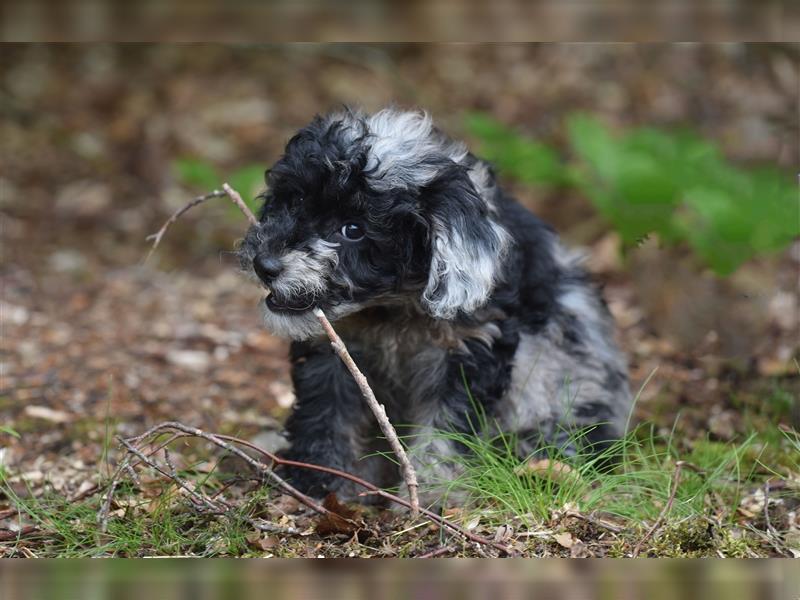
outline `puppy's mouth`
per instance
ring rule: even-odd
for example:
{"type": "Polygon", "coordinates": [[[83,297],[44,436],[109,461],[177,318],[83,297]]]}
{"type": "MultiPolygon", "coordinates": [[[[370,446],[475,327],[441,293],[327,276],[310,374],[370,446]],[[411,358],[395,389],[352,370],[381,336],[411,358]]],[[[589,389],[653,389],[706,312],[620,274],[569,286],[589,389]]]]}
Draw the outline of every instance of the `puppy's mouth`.
{"type": "Polygon", "coordinates": [[[297,315],[308,312],[315,306],[315,302],[309,298],[301,299],[287,299],[278,297],[274,294],[269,294],[265,300],[265,304],[270,311],[277,313],[293,315],[297,315]]]}

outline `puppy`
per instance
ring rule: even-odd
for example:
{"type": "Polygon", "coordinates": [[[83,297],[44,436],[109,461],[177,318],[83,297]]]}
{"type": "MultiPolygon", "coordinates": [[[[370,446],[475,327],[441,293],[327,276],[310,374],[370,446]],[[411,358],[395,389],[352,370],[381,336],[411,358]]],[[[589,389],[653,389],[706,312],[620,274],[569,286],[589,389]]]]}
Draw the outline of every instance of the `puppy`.
{"type": "MultiPolygon", "coordinates": [[[[613,341],[614,324],[605,304],[579,264],[578,256],[565,250],[554,232],[499,188],[491,167],[433,126],[427,114],[386,109],[371,115],[350,111],[317,118],[290,139],[283,155],[269,171],[259,225],[251,227],[238,250],[242,266],[272,292],[264,302],[264,323],[274,334],[292,339],[291,360],[296,403],[286,425],[290,442],[287,458],[343,469],[385,487],[399,484],[398,467],[380,454],[388,449],[350,374],[333,351],[311,308],[320,307],[331,320],[409,447],[425,502],[436,502],[458,473],[465,448],[448,438],[447,433],[513,434],[520,458],[548,448],[568,454],[600,449],[623,434],[631,403],[625,359],[613,341]]],[[[353,497],[359,490],[337,477],[293,468],[285,473],[300,490],[319,497],[334,490],[341,497],[353,497]]]]}

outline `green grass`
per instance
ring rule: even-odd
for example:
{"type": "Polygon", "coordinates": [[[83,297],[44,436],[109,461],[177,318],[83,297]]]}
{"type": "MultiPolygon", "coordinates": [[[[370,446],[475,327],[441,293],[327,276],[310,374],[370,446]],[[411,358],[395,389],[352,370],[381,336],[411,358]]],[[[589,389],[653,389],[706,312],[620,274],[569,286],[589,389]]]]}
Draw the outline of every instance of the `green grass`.
{"type": "MultiPolygon", "coordinates": [[[[759,462],[751,458],[757,439],[755,434],[740,442],[727,444],[706,440],[696,441],[691,449],[679,452],[672,438],[662,438],[651,426],[643,425],[599,455],[584,455],[552,461],[543,472],[517,474],[524,461],[517,454],[515,437],[507,433],[487,439],[469,434],[439,432],[441,436],[465,446],[470,451],[457,458],[460,475],[456,480],[441,483],[448,494],[467,495],[468,503],[498,516],[512,514],[532,524],[549,520],[554,512],[568,505],[586,513],[598,511],[627,520],[642,521],[655,519],[668,500],[677,461],[681,460],[691,464],[691,469],[683,468],[671,513],[677,519],[703,515],[707,513],[706,501],[713,496],[724,504],[718,510],[728,519],[733,517],[743,489],[764,479],[764,473],[759,474],[759,462]],[[564,477],[556,472],[565,463],[572,471],[564,477]],[[607,460],[617,461],[613,468],[603,467],[607,460]]],[[[544,448],[543,454],[558,457],[561,449],[556,447],[544,448]]]]}
{"type": "MultiPolygon", "coordinates": [[[[514,522],[516,528],[563,530],[560,519],[567,511],[617,524],[623,531],[606,555],[629,556],[636,543],[656,521],[664,520],[642,550],[642,555],[670,557],[709,556],[748,557],[768,555],[777,548],[789,552],[780,540],[763,535],[762,514],[750,519],[738,511],[742,501],[769,482],[773,488],[784,487],[786,491],[773,490],[771,499],[787,498],[791,507],[798,499],[796,484],[790,482],[800,474],[800,434],[773,425],[728,443],[706,437],[684,440],[677,426],[665,434],[651,424],[642,424],[601,454],[582,454],[566,458],[561,450],[571,443],[578,443],[586,431],[574,431],[561,447],[545,446],[535,456],[520,458],[515,435],[505,433],[489,436],[442,431],[436,434],[469,450],[454,459],[460,475],[451,480],[438,482],[438,489],[455,504],[465,508],[464,523],[478,516],[488,526],[514,522]],[[530,460],[545,468],[534,472],[521,468],[530,460]],[[672,505],[666,509],[675,488],[672,505]],[[676,480],[679,462],[682,468],[676,480]],[[566,476],[560,470],[569,467],[566,476]]],[[[479,413],[477,430],[492,430],[479,413]]],[[[603,532],[598,528],[587,538],[603,532]]]]}

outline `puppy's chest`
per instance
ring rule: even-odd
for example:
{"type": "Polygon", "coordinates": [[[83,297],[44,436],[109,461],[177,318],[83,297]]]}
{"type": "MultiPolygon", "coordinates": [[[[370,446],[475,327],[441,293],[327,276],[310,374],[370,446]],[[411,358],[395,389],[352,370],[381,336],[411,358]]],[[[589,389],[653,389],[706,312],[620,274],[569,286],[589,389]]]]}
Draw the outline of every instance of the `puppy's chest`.
{"type": "Polygon", "coordinates": [[[359,348],[369,378],[392,390],[404,400],[417,400],[436,393],[447,376],[450,364],[469,353],[468,341],[480,340],[488,349],[492,346],[499,335],[499,329],[493,322],[467,328],[444,323],[404,323],[401,327],[383,326],[360,332],[359,348]]]}
{"type": "Polygon", "coordinates": [[[420,329],[407,329],[397,330],[389,328],[381,328],[365,338],[363,352],[369,369],[374,376],[383,380],[394,387],[405,389],[418,388],[425,382],[434,383],[435,373],[444,369],[452,346],[431,331],[420,329]]]}

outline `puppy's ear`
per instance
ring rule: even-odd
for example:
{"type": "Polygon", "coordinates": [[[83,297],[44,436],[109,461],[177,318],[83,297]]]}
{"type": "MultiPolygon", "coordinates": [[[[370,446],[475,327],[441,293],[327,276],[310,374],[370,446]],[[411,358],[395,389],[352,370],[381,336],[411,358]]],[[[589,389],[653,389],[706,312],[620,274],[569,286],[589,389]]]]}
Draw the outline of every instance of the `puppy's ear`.
{"type": "Polygon", "coordinates": [[[479,194],[463,167],[459,167],[440,177],[423,191],[421,201],[429,223],[431,259],[428,281],[422,295],[422,305],[432,316],[445,319],[454,317],[458,311],[471,312],[485,303],[492,291],[500,272],[510,240],[508,232],[493,219],[488,201],[479,194]]]}

